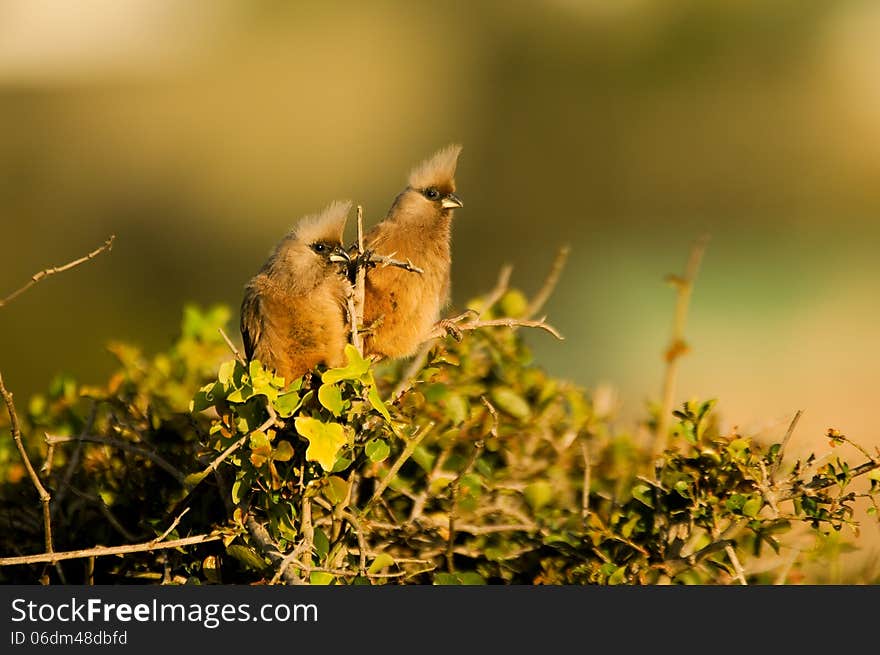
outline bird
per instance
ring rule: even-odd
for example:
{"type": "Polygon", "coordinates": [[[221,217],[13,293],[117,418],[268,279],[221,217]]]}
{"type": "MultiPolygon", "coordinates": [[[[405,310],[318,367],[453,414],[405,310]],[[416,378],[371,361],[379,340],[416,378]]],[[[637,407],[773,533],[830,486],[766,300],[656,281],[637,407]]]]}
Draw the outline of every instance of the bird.
{"type": "Polygon", "coordinates": [[[247,361],[257,360],[289,384],[321,364],[335,368],[344,364],[344,350],[350,334],[349,323],[346,317],[346,304],[351,288],[346,275],[350,259],[342,244],[344,228],[352,203],[348,201],[334,201],[318,213],[302,217],[276,245],[267,260],[246,285],[240,311],[240,328],[247,361]]]}
{"type": "Polygon", "coordinates": [[[462,145],[449,144],[411,169],[407,185],[394,200],[385,217],[364,235],[365,252],[408,261],[423,272],[414,272],[391,266],[368,266],[365,273],[363,310],[364,354],[375,360],[405,358],[413,355],[427,338],[440,318],[440,312],[450,302],[451,280],[451,235],[453,211],[464,204],[456,194],[455,173],[462,145]]]}

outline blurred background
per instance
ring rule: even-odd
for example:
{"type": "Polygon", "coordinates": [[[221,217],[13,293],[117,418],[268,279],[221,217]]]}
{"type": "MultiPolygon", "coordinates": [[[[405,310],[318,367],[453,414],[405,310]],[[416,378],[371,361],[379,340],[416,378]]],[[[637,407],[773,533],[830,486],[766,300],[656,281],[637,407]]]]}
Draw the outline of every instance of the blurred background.
{"type": "Polygon", "coordinates": [[[0,371],[20,399],[43,389],[58,371],[99,384],[116,365],[105,344],[120,339],[154,351],[167,348],[178,332],[184,302],[231,305],[230,335],[236,337],[242,287],[295,219],[341,197],[363,204],[369,226],[382,217],[413,165],[453,140],[464,144],[457,179],[465,207],[455,214],[453,300],[456,308],[492,286],[503,263],[514,265],[513,283],[529,294],[538,289],[561,243],[572,245],[568,266],[545,311],[567,339],[559,343],[541,331],[526,335],[543,367],[589,388],[613,388],[622,421],[643,419],[647,402],[659,396],[675,294],[663,277],[683,270],[692,240],[705,233],[711,238],[695,288],[686,334],[693,350],[681,363],[677,400],[717,397],[723,423],[779,440],[795,410],[805,409],[791,453],[826,447],[825,429],[832,426],[867,445],[880,444],[876,415],[880,362],[880,74],[880,4],[866,0],[549,0],[526,2],[286,2],[279,0],[0,0],[0,298],[20,286],[36,271],[72,260],[117,235],[112,253],[71,272],[48,279],[0,311],[0,371]]]}

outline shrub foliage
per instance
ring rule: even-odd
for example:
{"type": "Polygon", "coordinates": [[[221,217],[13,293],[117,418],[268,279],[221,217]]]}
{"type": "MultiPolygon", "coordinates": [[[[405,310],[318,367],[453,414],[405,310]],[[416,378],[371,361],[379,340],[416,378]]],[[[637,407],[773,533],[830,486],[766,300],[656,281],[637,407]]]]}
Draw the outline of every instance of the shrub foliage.
{"type": "MultiPolygon", "coordinates": [[[[834,553],[857,538],[856,506],[876,516],[880,458],[830,429],[829,442],[850,448],[850,459],[832,454],[787,462],[782,443],[763,444],[748,435],[720,433],[711,400],[687,402],[675,412],[668,449],[658,459],[651,456],[650,438],[658,418],[649,411],[643,424],[624,430],[597,395],[552,376],[535,363],[519,329],[498,325],[435,341],[415,368],[409,361],[374,365],[349,346],[346,364],[287,381],[234,357],[221,335],[232,314],[222,307],[185,309],[180,337],[167,351],[150,357],[131,345],[111,344],[120,367],[104,386],[85,385],[63,375],[19,410],[25,446],[51,496],[51,520],[55,552],[164,541],[203,534],[211,540],[184,547],[0,566],[0,580],[7,582],[125,583],[259,584],[308,582],[320,584],[711,584],[822,581],[809,573],[809,558],[834,553]]],[[[39,500],[10,438],[9,419],[0,424],[0,557],[37,554],[44,551],[44,525],[39,500]]],[[[520,291],[510,290],[497,300],[475,299],[470,305],[487,319],[521,315],[527,303],[520,291]]]]}

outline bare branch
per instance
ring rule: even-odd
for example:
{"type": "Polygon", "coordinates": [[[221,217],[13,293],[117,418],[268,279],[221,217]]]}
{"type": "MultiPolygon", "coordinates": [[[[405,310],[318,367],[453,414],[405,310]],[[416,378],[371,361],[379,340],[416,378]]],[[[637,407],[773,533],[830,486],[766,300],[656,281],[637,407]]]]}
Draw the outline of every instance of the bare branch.
{"type": "MultiPolygon", "coordinates": [[[[551,325],[546,323],[544,318],[537,320],[530,320],[510,318],[497,318],[499,319],[481,320],[473,320],[457,324],[455,328],[461,332],[477,330],[488,327],[506,327],[510,328],[521,327],[526,327],[543,329],[551,334],[556,338],[564,341],[564,337],[551,325]]],[[[442,325],[438,324],[429,336],[429,340],[446,335],[447,329],[442,325]]]]}
{"type": "Polygon", "coordinates": [[[792,436],[798,422],[804,410],[798,410],[791,421],[782,441],[780,448],[773,463],[769,473],[769,480],[772,486],[775,482],[775,477],[782,460],[787,445],[792,436]]]}
{"type": "Polygon", "coordinates": [[[46,434],[44,437],[47,444],[52,445],[73,442],[87,442],[106,445],[138,455],[142,456],[151,461],[174,477],[181,485],[185,478],[184,474],[161,456],[152,451],[115,438],[95,435],[65,436],[59,436],[46,434]]]}
{"type": "Polygon", "coordinates": [[[688,347],[684,339],[684,333],[688,310],[696,276],[708,242],[708,235],[703,235],[696,240],[692,246],[683,277],[671,276],[667,279],[676,285],[677,293],[670,342],[665,354],[666,368],[661,395],[662,399],[653,449],[654,457],[660,456],[667,446],[669,419],[673,407],[679,358],[687,352],[688,347]]]}
{"type": "Polygon", "coordinates": [[[570,252],[570,246],[564,244],[558,251],[555,257],[550,270],[542,286],[537,293],[532,299],[525,312],[524,318],[528,319],[534,317],[542,308],[552,294],[557,284],[570,252]]]}
{"type": "Polygon", "coordinates": [[[47,553],[53,553],[53,545],[51,519],[51,510],[50,506],[51,496],[42,483],[31,462],[24,446],[17,414],[13,400],[13,395],[6,387],[0,373],[0,393],[5,403],[10,420],[11,434],[33,485],[38,494],[42,506],[45,548],[47,553]]]}
{"type": "Polygon", "coordinates": [[[33,275],[27,283],[4,298],[0,300],[0,309],[26,291],[31,287],[42,280],[52,275],[69,270],[90,260],[96,257],[103,252],[110,250],[115,239],[115,235],[111,235],[102,246],[82,257],[61,266],[54,267],[43,270],[33,275]]]}
{"type": "Polygon", "coordinates": [[[230,349],[236,360],[244,366],[248,364],[247,363],[244,357],[236,347],[222,327],[218,327],[218,331],[230,349]]]}
{"type": "Polygon", "coordinates": [[[72,551],[46,553],[35,555],[0,558],[0,566],[7,566],[47,562],[55,562],[64,560],[127,554],[176,548],[215,541],[222,539],[222,535],[201,534],[200,535],[164,542],[151,541],[144,543],[111,547],[101,547],[72,551]]]}

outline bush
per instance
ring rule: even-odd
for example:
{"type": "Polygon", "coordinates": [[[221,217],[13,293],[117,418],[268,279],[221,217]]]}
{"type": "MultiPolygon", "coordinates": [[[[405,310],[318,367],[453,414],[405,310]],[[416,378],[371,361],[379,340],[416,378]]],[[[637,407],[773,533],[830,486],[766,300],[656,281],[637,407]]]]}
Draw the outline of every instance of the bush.
{"type": "MultiPolygon", "coordinates": [[[[699,584],[811,582],[808,560],[854,546],[858,531],[853,508],[863,502],[876,517],[880,460],[835,431],[828,431],[832,444],[854,446],[861,464],[832,456],[785,463],[783,443],[762,444],[747,435],[719,433],[711,400],[687,402],[674,413],[668,448],[657,458],[641,435],[659,424],[655,413],[631,431],[619,426],[594,394],[550,375],[536,364],[517,327],[496,325],[437,340],[415,361],[372,364],[349,346],[346,366],[318,370],[288,384],[256,363],[233,358],[220,332],[230,320],[229,308],[185,309],[180,339],[166,352],[149,357],[128,344],[110,346],[121,367],[103,387],[87,386],[63,375],[20,410],[24,444],[48,492],[55,553],[91,550],[51,564],[45,560],[10,564],[5,556],[30,556],[46,551],[45,524],[34,488],[10,437],[9,419],[0,425],[0,564],[2,582],[254,584],[310,582],[320,584],[699,584]],[[129,545],[131,550],[110,558],[106,549],[129,545]],[[190,540],[174,549],[163,545],[181,539],[190,540]]],[[[484,319],[521,316],[527,303],[521,292],[509,290],[499,297],[472,301],[484,319]]]]}

